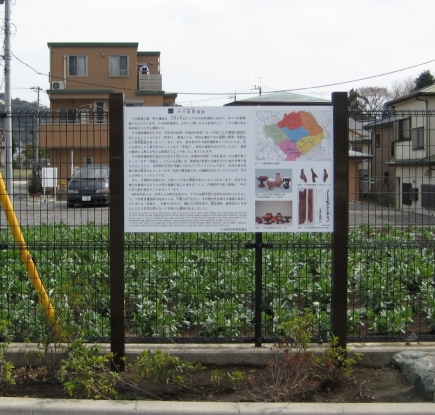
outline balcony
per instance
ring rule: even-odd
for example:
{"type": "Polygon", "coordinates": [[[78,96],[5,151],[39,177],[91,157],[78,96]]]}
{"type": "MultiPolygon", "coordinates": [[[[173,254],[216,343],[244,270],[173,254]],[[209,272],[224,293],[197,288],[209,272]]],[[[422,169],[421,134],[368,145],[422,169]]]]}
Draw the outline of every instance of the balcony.
{"type": "Polygon", "coordinates": [[[139,74],[138,83],[138,90],[143,91],[162,91],[162,75],[160,74],[151,74],[147,73],[149,74],[139,74]]]}

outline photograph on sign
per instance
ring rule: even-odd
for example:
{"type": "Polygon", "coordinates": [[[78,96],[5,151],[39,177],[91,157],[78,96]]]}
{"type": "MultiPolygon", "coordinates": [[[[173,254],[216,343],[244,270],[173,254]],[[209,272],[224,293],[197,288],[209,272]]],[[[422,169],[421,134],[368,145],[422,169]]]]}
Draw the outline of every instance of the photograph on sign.
{"type": "Polygon", "coordinates": [[[125,232],[321,232],[332,231],[333,152],[332,143],[332,106],[270,106],[234,107],[128,107],[124,109],[124,141],[125,232]]]}

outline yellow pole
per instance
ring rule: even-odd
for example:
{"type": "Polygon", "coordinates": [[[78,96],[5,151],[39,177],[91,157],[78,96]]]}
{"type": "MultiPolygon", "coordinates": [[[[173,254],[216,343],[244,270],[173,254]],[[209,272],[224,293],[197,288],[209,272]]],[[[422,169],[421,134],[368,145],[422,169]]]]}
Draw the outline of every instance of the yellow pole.
{"type": "Polygon", "coordinates": [[[20,251],[22,261],[26,267],[29,278],[34,287],[40,301],[49,320],[56,325],[54,308],[51,303],[48,296],[36,267],[34,260],[27,248],[25,240],[22,233],[12,204],[6,189],[1,172],[0,175],[0,191],[1,203],[17,247],[20,251]]]}

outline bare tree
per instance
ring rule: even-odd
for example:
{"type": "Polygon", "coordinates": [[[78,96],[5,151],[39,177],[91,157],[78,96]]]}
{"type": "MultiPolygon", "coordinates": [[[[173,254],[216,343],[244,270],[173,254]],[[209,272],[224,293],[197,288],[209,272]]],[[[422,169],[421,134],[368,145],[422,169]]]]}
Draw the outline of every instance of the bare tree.
{"type": "Polygon", "coordinates": [[[391,84],[391,99],[395,99],[401,97],[410,93],[414,90],[415,86],[415,80],[411,77],[407,77],[400,81],[393,81],[391,84]]]}
{"type": "Polygon", "coordinates": [[[363,87],[356,89],[363,103],[365,109],[371,111],[378,111],[383,109],[386,103],[391,97],[390,93],[386,87],[380,87],[373,86],[369,87],[363,87]]]}

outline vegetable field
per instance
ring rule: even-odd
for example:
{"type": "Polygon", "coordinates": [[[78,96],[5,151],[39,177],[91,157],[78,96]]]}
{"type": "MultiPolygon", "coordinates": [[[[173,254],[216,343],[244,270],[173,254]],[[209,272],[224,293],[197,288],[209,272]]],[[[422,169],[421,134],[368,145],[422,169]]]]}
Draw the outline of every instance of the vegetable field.
{"type": "MultiPolygon", "coordinates": [[[[255,237],[251,234],[125,234],[125,281],[126,335],[129,342],[157,342],[252,341],[254,335],[255,283],[254,251],[244,245],[255,237]]],[[[370,341],[403,339],[410,336],[433,340],[435,331],[434,228],[397,230],[393,227],[373,228],[363,226],[349,232],[347,328],[349,341],[370,341]]],[[[90,341],[110,341],[109,283],[115,276],[109,276],[109,230],[107,226],[84,225],[75,227],[60,224],[27,227],[22,230],[58,317],[90,341]]],[[[273,341],[280,333],[280,324],[304,313],[315,315],[314,340],[326,339],[331,333],[331,234],[267,234],[267,240],[273,247],[263,250],[263,271],[262,336],[265,341],[273,341]]],[[[29,339],[36,341],[46,336],[47,327],[35,292],[29,280],[9,230],[1,230],[0,235],[0,278],[0,320],[8,321],[13,338],[18,341],[29,339]]]]}

